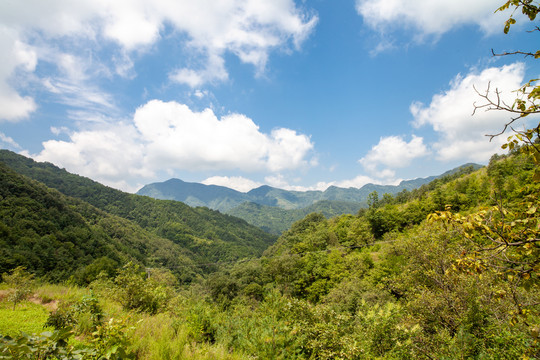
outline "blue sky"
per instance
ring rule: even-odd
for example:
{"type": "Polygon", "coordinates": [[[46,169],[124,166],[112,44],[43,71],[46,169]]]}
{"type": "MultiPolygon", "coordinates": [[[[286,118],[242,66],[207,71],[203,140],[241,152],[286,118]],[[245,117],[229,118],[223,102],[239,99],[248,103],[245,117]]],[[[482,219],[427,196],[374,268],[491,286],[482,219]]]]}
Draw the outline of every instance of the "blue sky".
{"type": "Polygon", "coordinates": [[[365,0],[336,1],[250,0],[115,0],[22,0],[0,2],[0,43],[5,50],[0,56],[0,146],[42,161],[46,161],[114,187],[133,192],[145,184],[175,177],[188,181],[222,185],[245,191],[263,184],[295,190],[324,190],[327,186],[360,187],[367,183],[395,184],[404,179],[436,175],[467,162],[487,163],[507,136],[500,136],[490,143],[484,134],[498,132],[509,119],[508,113],[477,111],[473,117],[474,103],[483,104],[473,87],[481,91],[498,89],[510,105],[519,86],[540,73],[534,60],[516,56],[492,57],[491,51],[536,51],[533,45],[536,34],[525,32],[533,25],[521,20],[506,36],[502,30],[509,13],[493,13],[503,1],[365,0]]]}

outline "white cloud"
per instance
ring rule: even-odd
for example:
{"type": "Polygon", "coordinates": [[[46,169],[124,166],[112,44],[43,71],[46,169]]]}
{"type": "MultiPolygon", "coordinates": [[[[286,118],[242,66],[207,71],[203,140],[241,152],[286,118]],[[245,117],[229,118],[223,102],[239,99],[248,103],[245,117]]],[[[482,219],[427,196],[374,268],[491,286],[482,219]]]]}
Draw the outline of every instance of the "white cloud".
{"type": "Polygon", "coordinates": [[[196,89],[192,94],[192,96],[194,96],[199,99],[201,99],[205,97],[209,96],[209,94],[208,90],[204,90],[196,89]]]}
{"type": "Polygon", "coordinates": [[[508,17],[509,13],[493,13],[501,5],[491,0],[476,0],[472,1],[466,0],[443,1],[425,0],[356,0],[356,10],[363,17],[365,22],[371,27],[382,32],[386,30],[394,30],[400,28],[410,28],[418,30],[420,36],[431,35],[440,35],[456,27],[467,24],[476,24],[487,34],[502,31],[503,20],[508,17]]]}
{"type": "Polygon", "coordinates": [[[230,177],[224,176],[213,176],[202,181],[203,184],[210,185],[215,185],[224,186],[242,192],[247,192],[255,188],[262,186],[264,184],[239,176],[230,177]]]}
{"type": "Polygon", "coordinates": [[[360,188],[367,184],[387,184],[394,183],[395,181],[392,176],[388,181],[386,181],[379,179],[375,179],[371,177],[364,175],[359,175],[352,179],[339,181],[331,184],[332,185],[343,188],[360,188]]]}
{"type": "Polygon", "coordinates": [[[63,127],[57,127],[51,126],[50,129],[51,133],[58,136],[59,135],[63,133],[70,135],[70,131],[67,127],[61,126],[63,127]]]}
{"type": "Polygon", "coordinates": [[[27,118],[30,114],[36,110],[37,106],[32,97],[28,96],[22,96],[12,89],[0,83],[0,120],[17,121],[27,118]]]}
{"type": "Polygon", "coordinates": [[[228,74],[225,65],[224,60],[221,56],[213,55],[208,58],[203,68],[197,70],[185,68],[178,69],[169,74],[169,77],[172,81],[188,85],[193,88],[199,87],[207,83],[222,82],[228,80],[228,74]]]}
{"type": "Polygon", "coordinates": [[[276,129],[269,134],[262,133],[252,120],[241,114],[230,114],[219,118],[209,109],[199,112],[192,111],[188,106],[174,102],[165,102],[153,100],[137,109],[132,121],[113,124],[109,122],[95,124],[95,128],[71,133],[69,141],[50,140],[43,143],[43,151],[34,157],[38,160],[51,162],[75,172],[92,178],[112,186],[129,186],[129,190],[136,189],[141,178],[152,178],[159,171],[189,170],[187,171],[208,170],[274,171],[290,170],[309,166],[313,145],[307,136],[285,128],[276,129]]]}
{"type": "Polygon", "coordinates": [[[10,137],[5,135],[4,133],[0,132],[0,144],[6,144],[14,148],[20,149],[21,148],[19,144],[10,137]]]}
{"type": "Polygon", "coordinates": [[[70,141],[49,140],[43,143],[43,149],[40,154],[33,156],[37,161],[48,161],[80,175],[86,176],[108,185],[130,191],[136,191],[140,186],[137,182],[141,178],[148,178],[154,175],[153,170],[148,170],[143,167],[140,160],[144,155],[144,147],[137,142],[139,135],[131,124],[120,123],[93,130],[88,130],[70,133],[70,141]]]}
{"type": "Polygon", "coordinates": [[[429,106],[416,102],[411,105],[411,112],[415,119],[413,124],[417,127],[429,125],[439,134],[439,138],[434,145],[439,159],[445,161],[451,160],[474,161],[480,162],[487,161],[491,155],[497,152],[501,152],[500,146],[505,140],[506,136],[500,136],[489,142],[485,134],[494,134],[501,131],[505,123],[509,121],[511,115],[505,112],[477,110],[473,117],[474,103],[481,105],[482,100],[474,88],[481,92],[485,92],[489,84],[492,98],[496,89],[500,91],[501,100],[511,105],[516,97],[515,90],[519,88],[524,81],[525,66],[520,62],[505,66],[488,68],[480,72],[472,71],[465,76],[458,75],[450,84],[450,89],[440,94],[434,95],[429,106]]]}
{"type": "Polygon", "coordinates": [[[411,141],[407,142],[400,136],[381,137],[379,143],[371,148],[368,154],[359,160],[359,161],[368,172],[379,178],[388,180],[395,178],[395,173],[392,169],[408,167],[414,159],[426,156],[430,153],[423,142],[423,138],[413,135],[411,141]],[[381,165],[387,167],[380,171],[381,165]]]}
{"type": "Polygon", "coordinates": [[[315,191],[317,190],[324,191],[327,187],[331,185],[330,183],[320,182],[313,186],[292,185],[289,178],[280,173],[275,173],[264,178],[266,184],[273,187],[290,191],[315,191]]]}
{"type": "Polygon", "coordinates": [[[17,76],[16,72],[30,72],[34,70],[37,62],[35,52],[30,47],[19,41],[17,32],[0,24],[0,55],[0,121],[3,120],[15,122],[27,118],[32,112],[36,110],[37,106],[34,100],[31,96],[26,96],[19,94],[13,84],[19,81],[15,81],[17,76]]]}
{"type": "Polygon", "coordinates": [[[396,185],[400,183],[402,179],[395,179],[395,177],[381,178],[377,179],[366,175],[359,175],[352,179],[347,179],[338,181],[324,182],[325,181],[318,182],[314,185],[310,186],[292,185],[284,175],[279,173],[265,177],[265,183],[273,187],[293,191],[326,191],[330,186],[334,186],[342,188],[360,188],[367,184],[391,184],[396,185]]]}
{"type": "Polygon", "coordinates": [[[313,148],[313,145],[308,137],[289,129],[275,129],[269,134],[261,133],[258,127],[252,120],[241,114],[230,114],[218,119],[210,108],[200,112],[194,112],[185,105],[174,102],[167,103],[157,100],[153,100],[136,110],[134,123],[146,143],[148,151],[147,162],[156,166],[180,168],[192,170],[221,169],[240,169],[246,171],[264,170],[277,171],[302,167],[308,165],[306,158],[313,148]]]}
{"type": "Polygon", "coordinates": [[[98,112],[110,112],[115,109],[114,102],[111,95],[101,91],[98,87],[87,84],[83,81],[80,81],[67,78],[56,78],[58,79],[45,78],[42,82],[43,87],[58,96],[57,101],[73,108],[78,108],[85,109],[86,112],[94,112],[94,116],[97,116],[98,112]]]}
{"type": "Polygon", "coordinates": [[[97,75],[106,76],[111,74],[97,74],[107,62],[111,72],[126,78],[135,76],[134,64],[130,57],[135,52],[146,51],[161,39],[162,32],[167,27],[174,36],[178,36],[188,53],[188,59],[202,65],[185,68],[186,59],[179,59],[178,69],[170,74],[171,80],[197,87],[209,82],[227,81],[228,75],[224,60],[225,53],[232,53],[245,63],[254,65],[258,74],[264,71],[270,51],[277,49],[297,48],[311,32],[317,21],[317,16],[310,16],[296,6],[293,0],[266,1],[254,0],[141,0],[75,0],[26,0],[17,2],[7,1],[0,2],[0,107],[0,119],[14,122],[27,117],[38,107],[31,96],[23,95],[20,86],[14,86],[11,80],[17,70],[33,73],[38,60],[58,67],[59,78],[49,79],[53,93],[65,95],[66,85],[82,89],[78,93],[82,95],[90,87],[82,85],[97,75]],[[101,59],[96,54],[112,43],[112,51],[109,59],[101,59]],[[33,45],[41,48],[39,54],[33,50],[33,45]]]}

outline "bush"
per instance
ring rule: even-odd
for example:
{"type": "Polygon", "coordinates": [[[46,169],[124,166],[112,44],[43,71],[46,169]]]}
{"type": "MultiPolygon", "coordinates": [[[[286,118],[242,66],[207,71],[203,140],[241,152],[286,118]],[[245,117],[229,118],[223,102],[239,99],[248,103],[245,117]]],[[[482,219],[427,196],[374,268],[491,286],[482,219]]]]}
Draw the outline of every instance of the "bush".
{"type": "Polygon", "coordinates": [[[165,307],[168,301],[172,296],[172,288],[155,280],[146,278],[146,272],[140,270],[139,266],[130,262],[123,267],[115,279],[116,292],[118,300],[123,307],[127,310],[136,310],[154,314],[165,307]]]}
{"type": "Polygon", "coordinates": [[[32,293],[32,289],[34,285],[33,278],[33,274],[28,273],[24,267],[20,266],[12,270],[11,274],[4,273],[2,276],[3,280],[8,286],[12,288],[7,300],[13,302],[13,309],[15,309],[16,305],[20,302],[28,298],[28,296],[32,293]]]}
{"type": "Polygon", "coordinates": [[[54,327],[56,329],[62,329],[68,327],[74,327],[76,334],[89,334],[94,331],[102,323],[103,317],[103,312],[96,298],[91,295],[84,295],[82,299],[75,303],[70,305],[63,304],[56,310],[50,314],[45,325],[54,327]]]}
{"type": "Polygon", "coordinates": [[[24,333],[15,338],[0,336],[0,359],[30,359],[34,360],[45,359],[69,360],[74,359],[91,359],[95,353],[92,349],[88,348],[75,349],[67,342],[73,334],[70,328],[66,328],[61,330],[57,330],[53,332],[44,332],[38,335],[28,335],[24,333]]]}

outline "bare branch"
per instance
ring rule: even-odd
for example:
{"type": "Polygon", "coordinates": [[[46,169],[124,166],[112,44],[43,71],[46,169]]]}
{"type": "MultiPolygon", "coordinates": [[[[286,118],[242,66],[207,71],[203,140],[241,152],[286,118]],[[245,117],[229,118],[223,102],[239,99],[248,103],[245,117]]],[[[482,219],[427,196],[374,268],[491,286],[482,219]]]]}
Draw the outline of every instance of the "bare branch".
{"type": "Polygon", "coordinates": [[[498,56],[517,55],[523,55],[526,57],[530,56],[534,57],[535,55],[535,53],[519,51],[509,52],[499,53],[495,53],[493,49],[491,49],[492,55],[494,56],[498,56]]]}
{"type": "Polygon", "coordinates": [[[474,109],[472,115],[474,115],[478,109],[483,109],[486,111],[491,111],[495,110],[507,112],[518,115],[510,118],[510,121],[505,124],[500,132],[495,134],[487,134],[491,141],[492,139],[505,133],[515,121],[532,114],[540,113],[540,109],[536,106],[531,106],[532,110],[527,110],[517,109],[505,103],[501,98],[501,93],[497,87],[492,93],[490,81],[485,92],[480,92],[473,84],[473,88],[478,95],[480,97],[485,100],[484,104],[479,105],[475,102],[473,103],[474,109]]]}

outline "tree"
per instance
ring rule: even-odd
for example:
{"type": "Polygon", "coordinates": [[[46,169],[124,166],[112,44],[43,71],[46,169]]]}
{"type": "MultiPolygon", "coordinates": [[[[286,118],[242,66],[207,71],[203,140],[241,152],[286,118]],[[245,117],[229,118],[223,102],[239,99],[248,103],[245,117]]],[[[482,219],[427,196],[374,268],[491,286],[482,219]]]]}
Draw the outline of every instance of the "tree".
{"type": "Polygon", "coordinates": [[[379,199],[378,192],[376,191],[372,191],[368,196],[367,201],[369,209],[374,209],[379,207],[379,199]]]}
{"type": "MultiPolygon", "coordinates": [[[[477,92],[484,101],[482,104],[475,104],[475,111],[479,109],[483,109],[488,111],[495,110],[505,111],[511,114],[510,120],[505,124],[499,133],[487,135],[490,139],[502,135],[510,128],[515,133],[508,138],[507,143],[502,146],[511,150],[518,148],[522,152],[532,156],[537,167],[534,176],[534,181],[540,181],[540,145],[538,140],[540,136],[540,122],[531,128],[524,130],[513,129],[512,125],[518,120],[534,114],[540,113],[540,79],[531,79],[517,91],[518,95],[513,104],[507,104],[501,98],[499,89],[491,90],[489,85],[485,92],[477,92]],[[519,147],[520,143],[524,145],[519,147]]],[[[516,24],[516,19],[513,14],[520,12],[528,17],[530,21],[534,21],[540,12],[540,4],[534,4],[532,0],[508,0],[500,7],[496,11],[512,10],[511,14],[505,24],[504,33],[508,33],[512,25],[516,24]]],[[[522,55],[536,59],[540,59],[540,50],[506,52],[498,54],[492,50],[493,56],[522,55]]],[[[535,26],[530,32],[540,31],[540,26],[535,26]]]]}
{"type": "Polygon", "coordinates": [[[12,288],[11,292],[8,299],[13,302],[13,310],[15,310],[16,305],[20,302],[24,300],[32,293],[33,281],[33,274],[28,273],[24,267],[20,266],[12,270],[11,274],[4,273],[2,277],[5,283],[12,288]]]}

